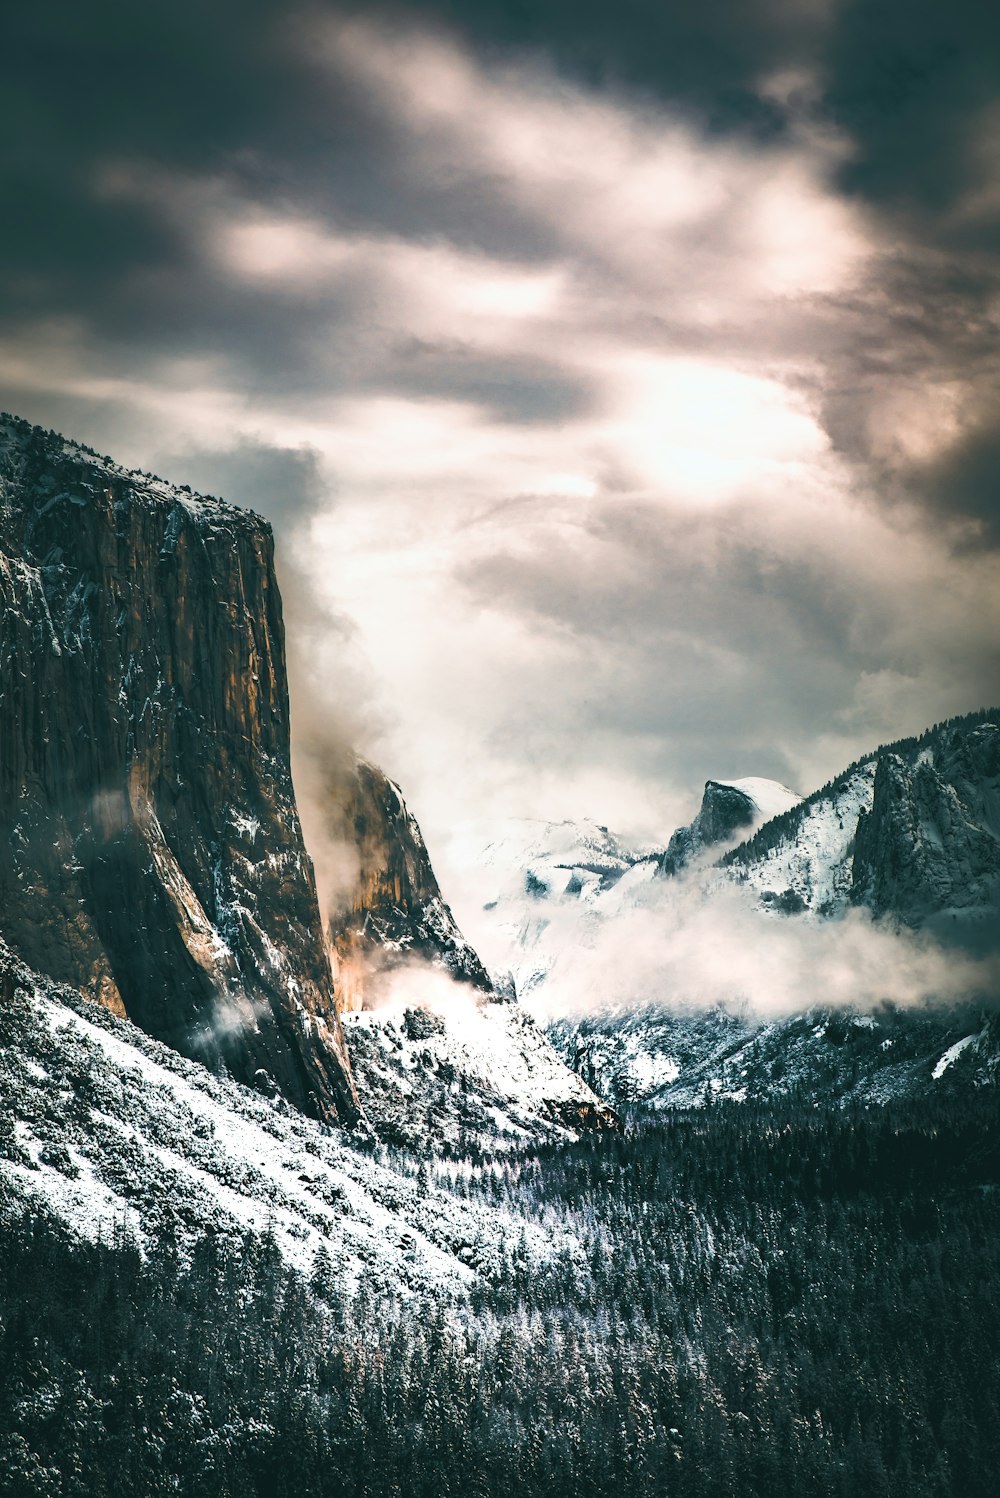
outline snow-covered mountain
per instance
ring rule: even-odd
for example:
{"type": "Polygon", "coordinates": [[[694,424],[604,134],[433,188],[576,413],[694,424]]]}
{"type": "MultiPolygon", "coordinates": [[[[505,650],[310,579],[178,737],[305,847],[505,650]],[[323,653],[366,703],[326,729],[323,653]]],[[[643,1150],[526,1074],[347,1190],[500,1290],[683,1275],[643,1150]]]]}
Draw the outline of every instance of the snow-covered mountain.
{"type": "Polygon", "coordinates": [[[552,1142],[578,1136],[581,1131],[613,1126],[613,1114],[578,1073],[566,1065],[532,1015],[518,1001],[499,1001],[433,972],[401,971],[391,997],[372,1010],[352,1011],[344,1016],[344,1031],[354,1073],[370,1122],[381,1138],[418,1149],[458,1155],[507,1149],[532,1141],[552,1142]]]}
{"type": "Polygon", "coordinates": [[[441,891],[421,831],[400,790],[377,767],[363,760],[329,774],[325,806],[327,834],[356,851],[357,870],[328,919],[327,932],[348,1054],[369,1123],[382,1138],[423,1151],[468,1152],[509,1147],[531,1139],[556,1139],[611,1123],[611,1113],[582,1080],[559,1059],[546,1036],[511,994],[498,992],[473,946],[464,937],[441,891]]]}
{"type": "Polygon", "coordinates": [[[847,1009],[808,1009],[803,1013],[771,1019],[717,1006],[701,1012],[679,1013],[654,1005],[552,1021],[548,1033],[565,1060],[618,1109],[699,1107],[715,1101],[773,1102],[793,1098],[866,1104],[936,1095],[956,1087],[1000,1085],[1000,1025],[996,1016],[976,1007],[900,1009],[886,1006],[873,1013],[847,1009]]]}
{"type": "Polygon", "coordinates": [[[991,956],[1000,945],[1000,712],[980,712],[875,751],[803,801],[775,781],[708,781],[698,816],[674,834],[661,856],[629,850],[604,829],[541,826],[526,840],[519,829],[487,850],[499,895],[487,913],[495,922],[491,959],[542,1014],[558,1050],[608,1102],[682,1106],[709,1096],[760,1097],[793,1089],[870,1099],[917,1092],[952,1069],[946,1055],[964,1058],[953,1077],[996,1080],[996,1037],[979,1008],[959,1014],[953,1005],[964,997],[988,1005],[1000,996],[1000,974],[991,956]],[[897,1005],[850,1017],[850,1006],[897,1005]],[[745,1008],[748,995],[765,1003],[757,1015],[745,1008]],[[913,1009],[914,1002],[937,1000],[945,1007],[913,1009]]]}
{"type": "Polygon", "coordinates": [[[573,929],[586,927],[594,910],[625,879],[627,887],[652,878],[656,871],[656,851],[631,849],[602,825],[587,821],[550,822],[514,818],[505,834],[485,848],[481,861],[489,894],[477,927],[477,946],[500,984],[511,996],[526,997],[543,982],[561,946],[572,939],[573,929]]]}
{"type": "Polygon", "coordinates": [[[761,905],[783,912],[838,916],[854,905],[868,908],[876,918],[891,918],[909,927],[930,929],[942,938],[988,948],[1000,944],[1000,710],[990,710],[947,721],[917,737],[893,743],[856,762],[826,786],[771,821],[720,860],[722,875],[755,892],[761,905]]]}
{"type": "Polygon", "coordinates": [[[547,822],[516,818],[506,833],[486,847],[481,862],[493,890],[477,923],[477,944],[484,959],[508,990],[521,998],[538,994],[561,953],[592,941],[602,924],[646,902],[651,887],[664,876],[699,867],[710,855],[798,803],[797,795],[779,783],[761,777],[731,781],[707,781],[699,811],[691,823],[673,833],[666,850],[631,847],[604,826],[590,821],[547,822]]]}
{"type": "Polygon", "coordinates": [[[360,1112],[337,1014],[311,861],[305,848],[291,780],[289,711],[282,618],[269,524],[247,510],[127,470],[52,433],[7,416],[0,419],[0,930],[12,948],[34,968],[84,992],[178,1050],[252,1084],[259,1075],[299,1106],[326,1120],[352,1121],[360,1112]]]}

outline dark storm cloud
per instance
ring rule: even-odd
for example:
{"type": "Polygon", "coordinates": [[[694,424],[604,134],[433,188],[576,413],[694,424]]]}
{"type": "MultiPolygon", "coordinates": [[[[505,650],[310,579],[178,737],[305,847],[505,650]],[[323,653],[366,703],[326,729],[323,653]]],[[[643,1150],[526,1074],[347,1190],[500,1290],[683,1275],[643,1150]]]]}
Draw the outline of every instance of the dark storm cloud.
{"type": "Polygon", "coordinates": [[[830,32],[823,54],[828,108],[843,122],[860,148],[843,172],[846,187],[905,216],[914,215],[922,231],[953,245],[996,244],[1000,223],[1000,201],[983,220],[956,222],[950,215],[982,186],[986,163],[976,149],[991,126],[987,115],[1000,99],[1000,10],[979,0],[879,0],[878,4],[854,2],[833,7],[830,32]]]}
{"type": "Polygon", "coordinates": [[[321,475],[318,455],[308,448],[281,449],[260,441],[245,440],[231,450],[183,452],[164,455],[164,467],[176,476],[176,482],[186,482],[199,493],[215,495],[254,510],[269,520],[278,533],[307,516],[332,498],[321,475]]]}
{"type": "Polygon", "coordinates": [[[152,0],[142,7],[113,1],[86,7],[58,2],[16,9],[6,16],[0,62],[0,123],[5,196],[14,211],[3,241],[5,284],[10,299],[51,308],[88,306],[113,287],[124,267],[173,260],[179,247],[145,209],[98,200],[91,176],[102,158],[127,152],[145,160],[197,167],[254,143],[280,95],[291,92],[272,56],[263,54],[262,39],[276,7],[253,2],[196,6],[152,0]]]}
{"type": "Polygon", "coordinates": [[[806,790],[858,750],[978,701],[996,663],[990,579],[970,540],[998,539],[992,473],[1000,285],[988,248],[998,203],[993,20],[966,39],[970,6],[771,0],[376,4],[291,6],[271,0],[51,6],[7,17],[0,59],[0,173],[8,217],[0,246],[1,403],[177,480],[257,507],[274,520],[303,710],[296,731],[322,745],[349,734],[403,777],[436,838],[484,807],[657,823],[709,774],[772,773],[806,790]],[[380,741],[369,720],[387,707],[395,722],[380,741]]]}
{"type": "Polygon", "coordinates": [[[990,545],[997,541],[992,428],[958,432],[954,452],[929,464],[888,462],[868,421],[870,384],[887,380],[887,353],[896,371],[921,382],[962,380],[1000,409],[1000,379],[988,365],[996,348],[999,280],[993,255],[1000,247],[1000,12],[976,0],[899,0],[749,4],[725,0],[695,6],[659,5],[636,0],[615,7],[564,0],[541,6],[430,0],[404,7],[460,27],[488,57],[530,48],[594,89],[624,86],[688,112],[710,130],[771,141],[789,129],[789,113],[760,88],[767,76],[800,69],[814,75],[814,112],[845,132],[852,146],[837,175],[842,191],[877,214],[887,253],[881,277],[892,304],[868,302],[858,319],[844,318],[853,343],[831,365],[825,398],[832,435],[847,456],[873,466],[887,499],[902,490],[945,523],[970,521],[990,545]]]}
{"type": "MultiPolygon", "coordinates": [[[[221,0],[208,6],[185,0],[150,0],[140,6],[111,0],[85,7],[56,2],[6,15],[0,61],[0,181],[10,216],[0,243],[0,308],[8,319],[64,311],[86,315],[112,335],[195,331],[211,313],[216,294],[200,295],[185,224],[165,218],[154,199],[122,201],[99,190],[97,177],[108,162],[138,162],[143,170],[225,174],[264,198],[291,198],[322,216],[334,210],[345,223],[376,224],[402,233],[448,233],[522,253],[534,248],[508,209],[500,211],[488,182],[414,182],[409,147],[364,90],[343,71],[332,79],[310,65],[300,11],[274,0],[221,0]],[[188,287],[188,301],[176,293],[178,282],[188,287]]],[[[345,7],[327,6],[304,12],[314,18],[339,14],[345,7]]]]}
{"type": "Polygon", "coordinates": [[[504,0],[416,0],[394,8],[398,14],[432,16],[458,29],[478,45],[485,56],[529,50],[545,57],[584,85],[594,88],[629,86],[652,97],[683,106],[711,128],[747,128],[768,137],[784,127],[783,113],[761,98],[757,85],[763,74],[816,59],[825,30],[824,0],[709,0],[697,5],[662,4],[655,0],[621,0],[612,7],[601,0],[550,0],[544,4],[511,4],[504,0]]]}
{"type": "Polygon", "coordinates": [[[987,538],[992,545],[1000,547],[1000,429],[995,415],[992,422],[970,432],[940,459],[919,475],[920,486],[940,514],[971,518],[980,528],[977,539],[987,538]]]}
{"type": "Polygon", "coordinates": [[[396,12],[436,16],[473,38],[484,51],[533,49],[591,87],[628,86],[691,111],[711,129],[748,130],[766,138],[787,129],[787,113],[760,94],[761,79],[788,69],[816,69],[822,107],[848,132],[858,148],[841,173],[844,186],[881,205],[920,213],[944,235],[940,217],[980,184],[974,149],[978,121],[1000,97],[1000,10],[977,0],[718,0],[693,5],[661,4],[654,0],[622,0],[613,7],[597,0],[550,0],[545,4],[512,5],[503,0],[411,0],[396,12]]]}

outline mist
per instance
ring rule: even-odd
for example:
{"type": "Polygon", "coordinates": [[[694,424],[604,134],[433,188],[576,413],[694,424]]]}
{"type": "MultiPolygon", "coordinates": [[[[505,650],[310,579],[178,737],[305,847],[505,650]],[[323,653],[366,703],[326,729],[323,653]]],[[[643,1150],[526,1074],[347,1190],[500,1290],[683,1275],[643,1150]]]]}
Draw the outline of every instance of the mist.
{"type": "Polygon", "coordinates": [[[977,958],[941,946],[925,935],[873,920],[864,909],[851,909],[840,920],[776,915],[755,909],[748,892],[735,888],[706,889],[685,878],[648,885],[640,904],[607,915],[559,906],[542,938],[542,950],[552,955],[546,979],[527,998],[532,1011],[545,1020],[650,1004],[688,1011],[718,1006],[749,1011],[761,1018],[778,1017],[822,1005],[871,1010],[883,1005],[947,1004],[995,996],[1000,986],[1000,957],[977,958]]]}

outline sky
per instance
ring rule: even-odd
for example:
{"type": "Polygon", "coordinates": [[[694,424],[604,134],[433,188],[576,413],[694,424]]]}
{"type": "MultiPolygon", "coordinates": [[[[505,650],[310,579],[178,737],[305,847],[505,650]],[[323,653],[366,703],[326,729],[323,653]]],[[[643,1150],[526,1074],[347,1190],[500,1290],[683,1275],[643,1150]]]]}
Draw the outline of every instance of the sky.
{"type": "Polygon", "coordinates": [[[136,466],[262,511],[274,525],[287,614],[296,740],[320,757],[349,741],[399,781],[423,827],[446,892],[461,912],[463,873],[509,816],[592,818],[641,843],[661,843],[695,811],[706,778],[771,775],[805,794],[875,744],[1000,698],[1000,11],[977,0],[537,0],[346,5],[176,0],[53,0],[6,16],[0,85],[4,226],[0,238],[0,405],[136,466]]]}

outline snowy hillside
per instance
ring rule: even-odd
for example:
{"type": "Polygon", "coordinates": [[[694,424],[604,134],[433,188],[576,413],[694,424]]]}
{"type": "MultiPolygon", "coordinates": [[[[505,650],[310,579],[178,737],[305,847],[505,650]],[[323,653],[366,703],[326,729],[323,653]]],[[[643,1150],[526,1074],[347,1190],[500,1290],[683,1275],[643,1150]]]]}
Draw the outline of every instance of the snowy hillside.
{"type": "Polygon", "coordinates": [[[811,911],[824,916],[845,910],[849,903],[853,877],[854,839],[860,814],[870,808],[877,762],[874,756],[833,783],[828,790],[806,800],[787,833],[770,846],[763,842],[755,857],[724,859],[723,877],[734,879],[757,893],[761,905],[770,905],[786,913],[811,911]]]}
{"type": "Polygon", "coordinates": [[[286,1261],[307,1273],[321,1248],[329,1254],[342,1286],[364,1280],[376,1286],[459,1289],[502,1263],[508,1242],[524,1241],[541,1262],[556,1245],[541,1230],[508,1221],[502,1208],[471,1205],[445,1186],[418,1177],[414,1158],[390,1154],[362,1135],[354,1139],[303,1116],[280,1098],[270,1100],[194,1064],[98,1006],[13,964],[4,967],[4,1001],[0,1009],[4,1060],[0,1080],[0,1215],[31,1209],[54,1215],[82,1238],[111,1240],[124,1229],[142,1244],[170,1239],[182,1249],[208,1233],[238,1241],[245,1232],[272,1234],[286,1261]]]}
{"type": "Polygon", "coordinates": [[[636,1009],[557,1020],[548,1029],[556,1049],[616,1107],[684,1108],[719,1101],[775,1102],[784,1098],[863,1103],[931,1097],[945,1088],[1000,1084],[1000,1032],[995,1019],[972,1007],[943,1010],[882,1008],[874,1014],[820,1008],[770,1021],[719,1007],[699,1013],[679,1013],[649,1005],[636,1009]]]}
{"type": "Polygon", "coordinates": [[[851,905],[867,907],[874,915],[982,949],[995,948],[1000,928],[1000,710],[986,710],[939,724],[920,736],[884,746],[852,766],[796,807],[779,815],[721,859],[722,873],[755,893],[761,906],[786,914],[842,915],[851,905]]]}
{"type": "Polygon", "coordinates": [[[374,1009],[344,1015],[345,1036],[356,1081],[366,1101],[367,1117],[381,1138],[437,1153],[471,1153],[508,1148],[530,1142],[565,1140],[577,1137],[583,1128],[607,1126],[612,1116],[583,1080],[564,1064],[534,1020],[517,1001],[497,1002],[432,970],[410,969],[397,980],[394,998],[374,1009]]]}

